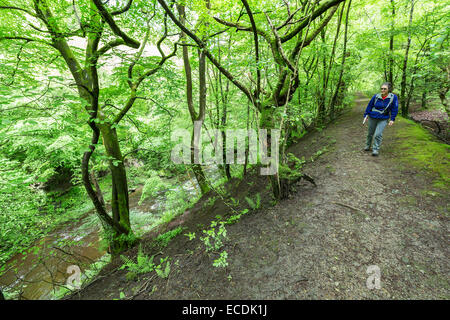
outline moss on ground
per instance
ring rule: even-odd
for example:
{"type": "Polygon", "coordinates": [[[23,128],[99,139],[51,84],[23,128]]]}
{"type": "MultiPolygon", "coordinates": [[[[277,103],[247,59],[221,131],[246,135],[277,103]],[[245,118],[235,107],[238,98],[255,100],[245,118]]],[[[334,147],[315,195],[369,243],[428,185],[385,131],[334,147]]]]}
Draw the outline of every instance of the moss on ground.
{"type": "Polygon", "coordinates": [[[425,129],[418,124],[411,120],[400,117],[396,120],[401,125],[401,129],[395,132],[395,136],[399,138],[398,147],[398,152],[396,155],[400,161],[407,163],[419,169],[424,169],[432,172],[437,176],[433,181],[433,186],[443,189],[449,188],[450,174],[449,164],[450,156],[450,146],[444,143],[440,142],[431,134],[425,129]]]}

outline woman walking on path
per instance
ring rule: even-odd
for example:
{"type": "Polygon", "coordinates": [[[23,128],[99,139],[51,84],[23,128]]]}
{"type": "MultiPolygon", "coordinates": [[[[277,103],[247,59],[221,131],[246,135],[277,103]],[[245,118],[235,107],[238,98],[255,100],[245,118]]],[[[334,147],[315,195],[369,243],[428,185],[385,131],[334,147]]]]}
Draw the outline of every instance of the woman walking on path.
{"type": "Polygon", "coordinates": [[[369,151],[373,140],[372,156],[378,156],[382,140],[382,135],[385,128],[390,117],[389,126],[393,125],[398,112],[398,97],[392,93],[392,83],[386,82],[381,85],[381,93],[375,94],[370,101],[365,111],[363,123],[364,124],[368,117],[368,132],[366,142],[365,151],[369,151]]]}

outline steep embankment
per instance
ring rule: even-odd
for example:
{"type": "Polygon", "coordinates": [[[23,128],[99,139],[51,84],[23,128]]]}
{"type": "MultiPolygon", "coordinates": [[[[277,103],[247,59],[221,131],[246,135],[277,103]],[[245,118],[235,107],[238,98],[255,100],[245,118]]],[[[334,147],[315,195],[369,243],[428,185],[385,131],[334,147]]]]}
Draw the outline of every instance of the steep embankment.
{"type": "MultiPolygon", "coordinates": [[[[154,272],[135,276],[113,269],[121,264],[120,260],[105,270],[103,276],[72,298],[93,299],[127,298],[142,299],[402,299],[424,299],[449,298],[448,204],[449,196],[449,147],[440,143],[411,121],[398,118],[394,126],[386,128],[380,157],[373,157],[363,149],[367,127],[362,125],[362,113],[368,100],[359,100],[354,108],[324,130],[311,132],[289,150],[299,157],[320,156],[305,165],[304,171],[315,179],[316,187],[305,181],[300,182],[291,197],[270,207],[270,192],[265,187],[265,179],[258,176],[244,180],[239,186],[232,185],[229,189],[236,205],[233,210],[239,213],[247,195],[256,201],[255,194],[260,193],[262,208],[243,215],[238,223],[226,225],[227,237],[220,251],[226,250],[228,266],[223,268],[212,266],[213,260],[218,258],[218,253],[206,253],[203,244],[199,238],[217,214],[225,215],[231,208],[222,204],[219,196],[214,203],[205,199],[182,218],[187,228],[164,248],[153,246],[149,240],[143,242],[143,251],[148,254],[157,254],[154,261],[167,256],[171,258],[170,272],[167,278],[157,277],[154,272]],[[380,288],[367,289],[368,266],[378,266],[380,273],[380,288]],[[196,232],[196,239],[188,240],[187,232],[196,232]]],[[[127,255],[136,255],[136,248],[127,255]]]]}

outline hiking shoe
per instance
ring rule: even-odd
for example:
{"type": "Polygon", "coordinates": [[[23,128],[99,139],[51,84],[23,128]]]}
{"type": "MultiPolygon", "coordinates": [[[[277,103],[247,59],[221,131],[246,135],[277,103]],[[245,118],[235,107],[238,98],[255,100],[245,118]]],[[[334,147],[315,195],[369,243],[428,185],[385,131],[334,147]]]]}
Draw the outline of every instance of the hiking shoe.
{"type": "Polygon", "coordinates": [[[378,156],[379,154],[378,150],[373,150],[372,155],[373,156],[378,156]]]}
{"type": "Polygon", "coordinates": [[[364,149],[364,151],[370,151],[370,147],[366,146],[364,149]]]}

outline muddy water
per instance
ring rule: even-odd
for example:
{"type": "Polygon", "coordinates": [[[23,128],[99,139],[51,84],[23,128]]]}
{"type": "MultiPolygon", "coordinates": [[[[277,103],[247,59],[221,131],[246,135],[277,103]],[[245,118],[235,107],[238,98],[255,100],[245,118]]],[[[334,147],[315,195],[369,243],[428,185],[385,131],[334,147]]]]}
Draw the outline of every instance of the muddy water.
{"type": "MultiPolygon", "coordinates": [[[[101,246],[99,234],[100,233],[99,224],[94,212],[90,210],[78,222],[68,223],[47,236],[37,241],[30,247],[36,250],[15,256],[7,262],[7,272],[0,277],[0,287],[9,292],[13,291],[17,292],[16,299],[51,299],[55,297],[54,293],[73,279],[74,271],[68,272],[68,267],[74,265],[80,267],[81,275],[93,263],[105,256],[106,252],[101,246]]],[[[148,199],[139,204],[142,191],[142,186],[130,195],[130,216],[133,230],[139,235],[152,229],[164,210],[164,194],[166,190],[159,193],[152,199],[148,199]]],[[[189,179],[169,190],[176,191],[183,189],[190,196],[198,195],[199,189],[196,181],[189,179]]],[[[218,178],[218,172],[212,171],[212,175],[218,178]]]]}
{"type": "Polygon", "coordinates": [[[16,290],[18,294],[17,299],[50,299],[53,297],[52,292],[59,287],[65,284],[70,274],[67,273],[67,268],[71,265],[78,265],[83,272],[88,265],[103,256],[106,253],[100,249],[99,238],[97,229],[92,229],[82,237],[77,237],[70,233],[76,230],[76,226],[73,225],[66,229],[56,232],[37,241],[32,246],[40,251],[17,255],[10,260],[7,264],[8,271],[0,278],[0,285],[4,288],[8,288],[8,291],[16,290]],[[66,247],[61,247],[57,244],[62,239],[76,241],[77,245],[66,247]]]}

